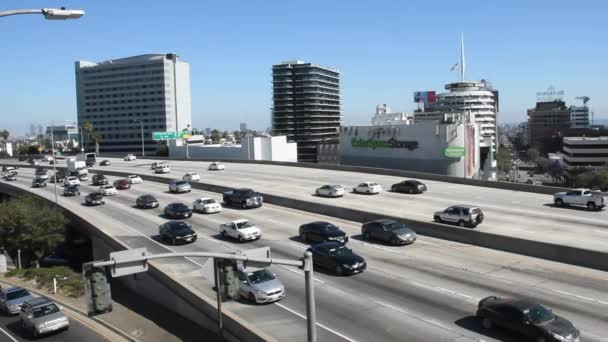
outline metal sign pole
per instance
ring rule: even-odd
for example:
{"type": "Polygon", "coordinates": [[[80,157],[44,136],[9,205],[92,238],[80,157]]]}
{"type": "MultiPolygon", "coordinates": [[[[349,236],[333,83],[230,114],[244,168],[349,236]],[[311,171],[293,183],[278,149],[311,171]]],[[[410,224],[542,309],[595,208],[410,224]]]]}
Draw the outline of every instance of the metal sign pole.
{"type": "Polygon", "coordinates": [[[305,280],[306,299],[307,321],[307,328],[308,342],[317,342],[316,327],[316,314],[314,298],[314,281],[313,272],[314,267],[313,263],[312,254],[309,250],[305,254],[304,262],[305,280]]]}

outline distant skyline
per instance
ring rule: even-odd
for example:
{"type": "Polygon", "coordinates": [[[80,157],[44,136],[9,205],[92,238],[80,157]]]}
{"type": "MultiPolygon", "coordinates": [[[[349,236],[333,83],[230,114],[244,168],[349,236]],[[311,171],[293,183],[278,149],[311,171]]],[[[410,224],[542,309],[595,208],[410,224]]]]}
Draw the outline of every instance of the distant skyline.
{"type": "Polygon", "coordinates": [[[564,100],[570,105],[581,103],[574,97],[587,95],[597,120],[608,120],[608,100],[604,95],[608,65],[607,22],[608,4],[602,1],[528,1],[519,0],[502,3],[483,1],[452,2],[448,1],[391,1],[327,2],[315,0],[299,3],[273,1],[181,1],[168,7],[166,2],[121,2],[114,0],[95,2],[80,0],[61,2],[53,1],[8,0],[0,3],[0,10],[64,6],[87,11],[80,20],[51,21],[32,15],[0,18],[0,31],[3,32],[4,62],[1,67],[0,90],[3,95],[0,113],[0,128],[8,128],[15,136],[28,132],[32,123],[47,125],[53,120],[76,120],[74,61],[82,60],[95,62],[148,53],[176,53],[191,65],[192,123],[197,128],[237,129],[242,121],[255,130],[269,128],[272,93],[271,70],[273,64],[296,59],[336,68],[341,72],[342,116],[345,124],[367,124],[377,104],[386,103],[395,111],[411,112],[417,107],[412,98],[413,91],[432,90],[442,93],[444,84],[459,79],[458,71],[449,70],[459,60],[460,34],[464,32],[468,80],[488,79],[500,92],[499,125],[526,120],[526,109],[534,106],[537,92],[552,86],[565,92],[564,100]]]}

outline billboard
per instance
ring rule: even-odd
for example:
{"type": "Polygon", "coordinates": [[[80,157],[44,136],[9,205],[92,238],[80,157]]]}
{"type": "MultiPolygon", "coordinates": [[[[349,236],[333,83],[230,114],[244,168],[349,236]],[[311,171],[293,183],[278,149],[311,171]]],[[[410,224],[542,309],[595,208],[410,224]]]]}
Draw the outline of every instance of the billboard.
{"type": "Polygon", "coordinates": [[[421,91],[419,92],[414,92],[414,102],[417,103],[433,103],[437,102],[437,98],[436,93],[435,91],[421,91]]]}

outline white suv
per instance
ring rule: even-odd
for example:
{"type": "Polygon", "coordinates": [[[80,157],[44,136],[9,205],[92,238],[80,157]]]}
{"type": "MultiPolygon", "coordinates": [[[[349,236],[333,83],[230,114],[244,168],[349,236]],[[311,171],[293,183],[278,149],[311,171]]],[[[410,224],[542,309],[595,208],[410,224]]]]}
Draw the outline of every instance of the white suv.
{"type": "Polygon", "coordinates": [[[78,177],[74,176],[70,176],[66,178],[64,182],[64,186],[78,186],[80,185],[80,181],[78,177]]]}

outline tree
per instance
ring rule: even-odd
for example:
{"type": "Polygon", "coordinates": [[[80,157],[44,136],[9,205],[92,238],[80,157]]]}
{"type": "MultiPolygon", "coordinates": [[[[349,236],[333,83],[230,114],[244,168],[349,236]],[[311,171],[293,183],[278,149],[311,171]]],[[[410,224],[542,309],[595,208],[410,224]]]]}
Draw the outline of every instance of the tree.
{"type": "Polygon", "coordinates": [[[551,162],[548,158],[544,157],[539,157],[538,159],[537,157],[536,163],[539,170],[544,173],[549,171],[550,170],[551,162]]]}
{"type": "Polygon", "coordinates": [[[608,185],[608,170],[599,170],[593,174],[591,178],[591,184],[593,188],[605,189],[608,185]]]}
{"type": "Polygon", "coordinates": [[[531,148],[527,150],[527,155],[530,161],[535,162],[536,162],[540,155],[539,151],[535,148],[531,148]]]}
{"type": "Polygon", "coordinates": [[[593,176],[591,172],[586,172],[584,173],[578,174],[575,178],[575,187],[590,187],[593,176]]]}
{"type": "Polygon", "coordinates": [[[3,150],[6,155],[7,152],[6,150],[7,142],[8,137],[9,139],[10,133],[7,129],[2,129],[0,132],[0,137],[3,138],[4,142],[4,150],[3,150]]]}
{"type": "Polygon", "coordinates": [[[89,140],[95,144],[95,151],[98,155],[99,153],[99,144],[102,140],[101,139],[101,135],[94,131],[94,127],[92,123],[90,121],[86,121],[83,125],[82,127],[87,134],[89,140]]]}
{"type": "Polygon", "coordinates": [[[239,131],[234,131],[234,133],[233,134],[236,142],[240,142],[241,136],[241,132],[239,131]]]}
{"type": "Polygon", "coordinates": [[[24,265],[30,265],[32,260],[37,262],[45,255],[54,252],[57,247],[64,242],[66,219],[62,214],[49,204],[40,198],[32,196],[22,196],[13,198],[0,204],[0,240],[10,254],[14,255],[20,249],[24,265]]]}
{"type": "Polygon", "coordinates": [[[211,132],[211,138],[213,141],[214,142],[219,142],[220,138],[221,138],[221,134],[219,130],[215,129],[211,132]]]}
{"type": "Polygon", "coordinates": [[[512,165],[512,160],[510,155],[508,151],[504,148],[500,149],[499,149],[496,155],[497,167],[499,171],[503,172],[507,172],[511,169],[512,165]]]}
{"type": "Polygon", "coordinates": [[[228,131],[224,131],[222,134],[222,138],[226,139],[230,135],[228,131]]]}

